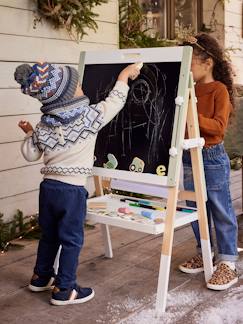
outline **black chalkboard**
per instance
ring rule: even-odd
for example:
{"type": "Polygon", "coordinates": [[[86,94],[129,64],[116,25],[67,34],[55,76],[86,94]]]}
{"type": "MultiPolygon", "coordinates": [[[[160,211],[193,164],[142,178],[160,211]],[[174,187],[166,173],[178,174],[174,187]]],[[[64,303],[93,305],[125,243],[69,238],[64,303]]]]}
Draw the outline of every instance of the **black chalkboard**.
{"type": "MultiPolygon", "coordinates": [[[[118,162],[117,169],[122,170],[129,170],[135,157],[144,161],[144,168],[142,172],[156,174],[156,170],[159,165],[164,165],[168,170],[169,156],[169,150],[171,146],[171,142],[175,109],[175,101],[179,79],[180,68],[181,62],[162,62],[160,63],[144,63],[139,78],[133,81],[129,81],[130,88],[127,101],[125,106],[117,116],[99,132],[96,144],[95,155],[96,159],[95,166],[102,167],[108,161],[107,156],[110,153],[114,155],[118,162]]],[[[114,85],[119,73],[128,64],[93,64],[85,66],[83,81],[83,90],[93,104],[105,99],[114,85]]],[[[135,168],[135,171],[142,171],[135,168]]]]}

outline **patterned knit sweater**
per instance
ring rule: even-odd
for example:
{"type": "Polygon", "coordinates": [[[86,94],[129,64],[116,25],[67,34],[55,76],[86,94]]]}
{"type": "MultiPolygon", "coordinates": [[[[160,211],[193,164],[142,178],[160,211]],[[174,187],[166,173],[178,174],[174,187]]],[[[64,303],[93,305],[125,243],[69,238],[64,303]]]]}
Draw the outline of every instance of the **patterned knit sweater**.
{"type": "Polygon", "coordinates": [[[25,159],[30,162],[38,160],[43,155],[45,166],[41,169],[41,173],[44,174],[44,178],[52,179],[75,185],[82,186],[86,184],[87,177],[92,174],[92,170],[94,159],[94,150],[98,131],[114,118],[114,117],[123,107],[126,101],[129,88],[127,84],[121,81],[117,81],[113,89],[105,100],[95,105],[91,105],[87,106],[83,114],[78,118],[68,124],[56,127],[50,127],[41,122],[38,123],[34,131],[29,132],[25,138],[21,148],[22,153],[25,159]]]}

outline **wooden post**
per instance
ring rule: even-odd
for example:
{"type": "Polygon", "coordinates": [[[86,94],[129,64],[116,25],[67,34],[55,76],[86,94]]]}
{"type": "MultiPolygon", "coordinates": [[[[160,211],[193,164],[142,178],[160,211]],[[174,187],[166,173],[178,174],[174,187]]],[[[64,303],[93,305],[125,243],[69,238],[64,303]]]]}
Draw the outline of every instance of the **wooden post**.
{"type": "MultiPolygon", "coordinates": [[[[191,154],[193,174],[195,193],[184,191],[179,196],[189,198],[196,199],[197,204],[198,218],[201,240],[201,244],[204,267],[205,278],[206,282],[211,278],[213,271],[212,257],[211,250],[207,217],[206,206],[206,189],[201,149],[199,146],[191,149],[191,154]]],[[[169,193],[167,203],[167,209],[166,214],[162,248],[159,272],[159,276],[157,292],[156,307],[156,313],[159,314],[165,312],[168,289],[169,278],[174,230],[174,223],[179,192],[179,175],[176,179],[175,186],[169,189],[169,193]]],[[[200,138],[199,126],[198,121],[197,114],[196,99],[193,85],[192,74],[190,74],[189,89],[190,98],[186,109],[187,113],[186,119],[189,139],[200,138]]],[[[183,148],[181,147],[178,152],[178,159],[182,162],[182,156],[183,148]]]]}
{"type": "MultiPolygon", "coordinates": [[[[112,258],[113,256],[112,246],[111,241],[110,235],[109,226],[105,224],[101,224],[101,231],[102,233],[105,250],[105,256],[108,258],[112,258]]],[[[100,196],[104,195],[104,193],[102,183],[102,178],[99,176],[94,176],[94,180],[96,193],[96,196],[100,196]]]]}
{"type": "MultiPolygon", "coordinates": [[[[205,179],[203,163],[202,158],[201,147],[190,149],[192,165],[193,176],[196,198],[198,214],[199,230],[200,230],[201,246],[204,265],[204,273],[206,282],[210,279],[213,273],[213,267],[211,249],[206,206],[207,197],[205,179]]],[[[190,82],[191,88],[188,108],[187,121],[187,127],[189,138],[199,138],[200,136],[198,119],[197,114],[196,99],[194,91],[192,76],[191,75],[190,82]]]]}

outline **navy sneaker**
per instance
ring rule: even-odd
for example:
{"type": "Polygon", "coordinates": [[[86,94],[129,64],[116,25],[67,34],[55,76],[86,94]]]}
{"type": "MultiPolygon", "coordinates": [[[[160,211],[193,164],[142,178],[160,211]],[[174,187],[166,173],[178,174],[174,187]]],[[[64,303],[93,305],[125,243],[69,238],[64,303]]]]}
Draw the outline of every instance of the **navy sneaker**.
{"type": "Polygon", "coordinates": [[[53,289],[55,285],[54,286],[54,282],[55,278],[53,277],[40,277],[36,274],[33,274],[31,281],[28,287],[32,292],[40,292],[53,289]]]}
{"type": "Polygon", "coordinates": [[[57,288],[59,287],[54,287],[53,291],[52,292],[52,297],[50,301],[51,304],[58,306],[60,306],[72,304],[84,303],[90,300],[94,297],[95,293],[93,289],[91,288],[82,288],[78,286],[74,287],[76,288],[62,289],[57,288]]]}

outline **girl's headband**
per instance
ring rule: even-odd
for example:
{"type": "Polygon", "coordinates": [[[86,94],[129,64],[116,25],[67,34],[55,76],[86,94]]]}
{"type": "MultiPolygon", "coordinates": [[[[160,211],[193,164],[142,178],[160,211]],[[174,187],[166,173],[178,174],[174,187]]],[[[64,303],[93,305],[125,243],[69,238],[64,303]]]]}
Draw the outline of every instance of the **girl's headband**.
{"type": "Polygon", "coordinates": [[[201,45],[198,43],[198,39],[196,37],[192,36],[188,36],[186,40],[185,39],[185,43],[189,43],[188,44],[197,46],[199,48],[210,56],[217,60],[216,56],[206,49],[201,45]]]}

